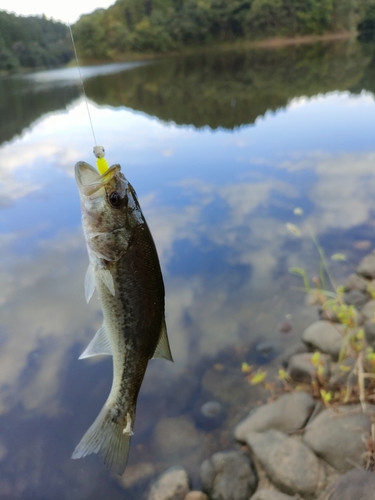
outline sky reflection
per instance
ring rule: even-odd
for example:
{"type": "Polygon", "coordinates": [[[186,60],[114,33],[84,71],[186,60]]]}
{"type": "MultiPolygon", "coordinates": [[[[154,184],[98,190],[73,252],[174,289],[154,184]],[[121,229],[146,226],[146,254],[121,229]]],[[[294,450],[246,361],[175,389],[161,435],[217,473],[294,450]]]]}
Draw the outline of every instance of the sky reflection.
{"type": "MultiPolygon", "coordinates": [[[[288,275],[288,267],[299,265],[316,271],[318,258],[309,234],[310,227],[326,246],[327,253],[339,251],[348,255],[350,261],[337,272],[343,274],[364,254],[353,246],[358,239],[374,241],[371,219],[375,208],[375,192],[373,131],[375,127],[375,104],[372,94],[334,93],[292,100],[286,109],[267,113],[254,124],[229,130],[177,126],[128,109],[89,104],[98,141],[105,146],[109,163],[120,162],[126,175],[137,191],[161,258],[167,290],[167,321],[175,364],[151,362],[142,390],[140,406],[145,405],[147,397],[161,397],[163,387],[206,356],[215,356],[221,349],[266,337],[282,344],[275,334],[279,322],[292,312],[295,331],[300,331],[312,314],[300,308],[304,298],[291,290],[290,285],[298,283],[288,275]],[[287,222],[298,224],[303,233],[299,239],[284,227],[287,222]],[[294,207],[302,207],[304,214],[301,218],[293,214],[294,207]]],[[[23,418],[46,417],[53,427],[59,418],[66,422],[60,435],[54,436],[57,460],[78,493],[70,498],[86,498],[89,489],[79,483],[79,474],[84,470],[92,481],[101,464],[90,460],[71,465],[69,452],[106,397],[111,377],[108,361],[76,360],[102,321],[97,300],[85,305],[82,280],[88,263],[80,223],[79,199],[73,176],[74,162],[81,160],[93,163],[93,143],[85,105],[82,99],[69,104],[68,109],[45,115],[21,136],[0,147],[0,246],[2,257],[0,264],[0,413],[3,418],[18,410],[23,418]],[[73,383],[68,368],[76,375],[73,383]],[[69,436],[62,446],[62,435],[69,436]]],[[[4,464],[4,456],[14,463],[21,447],[11,451],[0,436],[0,469],[4,464]]],[[[155,422],[144,423],[140,415],[140,426],[151,427],[155,422]]],[[[141,453],[135,445],[132,454],[141,453]]]]}

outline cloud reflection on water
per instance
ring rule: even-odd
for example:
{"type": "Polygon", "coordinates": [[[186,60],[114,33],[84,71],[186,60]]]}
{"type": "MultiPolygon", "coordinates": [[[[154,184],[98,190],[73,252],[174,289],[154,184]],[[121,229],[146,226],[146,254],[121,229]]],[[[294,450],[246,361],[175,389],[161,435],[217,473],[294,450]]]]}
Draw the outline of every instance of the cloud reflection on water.
{"type": "MultiPolygon", "coordinates": [[[[309,140],[299,128],[304,113],[304,124],[322,103],[337,105],[337,97],[351,114],[350,97],[334,95],[291,104],[291,110],[268,115],[255,127],[243,127],[234,133],[201,131],[162,123],[139,113],[92,106],[94,121],[100,124],[97,130],[109,158],[122,161],[126,174],[135,185],[159,251],[166,280],[168,329],[176,362],[174,366],[152,362],[141,394],[148,395],[171,373],[176,376],[201,357],[214,354],[227,346],[262,336],[272,338],[277,324],[286,312],[297,312],[297,325],[302,326],[308,313],[295,311],[303,300],[285,287],[287,268],[310,258],[314,250],[305,227],[312,226],[320,238],[333,229],[345,231],[367,223],[375,208],[374,153],[369,142],[361,151],[354,151],[348,138],[348,150],[316,150],[316,135],[309,140]],[[304,236],[298,240],[285,229],[285,222],[300,223],[304,236]],[[307,205],[306,216],[296,219],[292,210],[302,202],[307,205]],[[283,149],[273,147],[286,123],[290,127],[282,132],[287,139],[283,149]],[[302,136],[303,140],[298,151],[295,141],[302,136]]],[[[49,235],[30,237],[14,218],[14,232],[2,232],[0,240],[2,259],[0,263],[0,414],[5,415],[18,407],[24,414],[58,418],[68,410],[61,396],[62,383],[81,384],[65,375],[68,359],[88,342],[102,321],[96,300],[86,306],[83,294],[83,279],[87,264],[86,251],[79,223],[78,197],[72,176],[75,160],[89,160],[92,147],[84,104],[78,101],[67,113],[59,112],[45,117],[22,137],[1,147],[2,200],[15,206],[9,208],[11,216],[22,201],[31,206],[36,203],[33,194],[39,193],[46,220],[53,229],[49,235]],[[55,222],[72,202],[77,211],[63,228],[55,222]],[[17,253],[14,248],[28,244],[29,253],[17,253]]],[[[370,107],[374,117],[374,104],[366,95],[355,98],[356,108],[370,107]]],[[[23,215],[31,232],[41,224],[25,211],[23,215]]],[[[340,130],[354,126],[340,123],[340,130]]],[[[97,380],[91,380],[93,391],[97,380]]]]}

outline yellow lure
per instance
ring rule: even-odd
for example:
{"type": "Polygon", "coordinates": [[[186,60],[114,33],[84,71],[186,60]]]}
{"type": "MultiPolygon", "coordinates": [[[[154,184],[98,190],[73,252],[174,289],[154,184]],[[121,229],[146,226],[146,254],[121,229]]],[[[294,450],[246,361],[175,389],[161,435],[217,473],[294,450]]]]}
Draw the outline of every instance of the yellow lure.
{"type": "Polygon", "coordinates": [[[108,170],[109,166],[107,160],[103,157],[99,158],[97,158],[96,163],[99,173],[102,175],[108,170]]]}
{"type": "Polygon", "coordinates": [[[109,166],[104,156],[105,156],[105,151],[103,147],[104,146],[95,146],[93,150],[94,154],[97,159],[96,163],[99,172],[102,176],[109,168],[109,166]]]}

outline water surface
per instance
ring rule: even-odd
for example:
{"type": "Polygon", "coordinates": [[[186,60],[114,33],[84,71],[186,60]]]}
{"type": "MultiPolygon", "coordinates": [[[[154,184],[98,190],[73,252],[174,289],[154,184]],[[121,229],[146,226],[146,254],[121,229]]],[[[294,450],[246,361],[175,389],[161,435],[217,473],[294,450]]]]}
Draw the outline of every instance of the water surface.
{"type": "Polygon", "coordinates": [[[328,257],[337,252],[347,255],[347,262],[332,262],[332,273],[339,279],[353,270],[361,257],[374,247],[375,157],[374,49],[350,41],[273,50],[211,52],[162,60],[149,64],[90,68],[83,72],[97,141],[105,147],[109,163],[119,163],[136,189],[158,249],[165,278],[167,323],[175,363],[151,360],[140,395],[128,470],[122,483],[110,475],[95,455],[75,462],[69,456],[106,399],[111,383],[111,359],[77,360],[101,323],[101,312],[96,298],[86,306],[82,286],[88,261],[80,223],[80,205],[73,175],[74,165],[79,159],[93,163],[91,130],[79,84],[70,69],[0,80],[1,103],[0,138],[0,245],[2,258],[0,264],[0,498],[47,499],[141,498],[148,479],[172,465],[181,464],[187,468],[197,486],[199,465],[213,451],[235,447],[230,431],[237,420],[264,395],[262,389],[250,387],[240,370],[242,361],[263,366],[272,374],[278,367],[277,355],[296,340],[317,313],[304,305],[304,296],[293,288],[301,283],[287,271],[292,265],[306,268],[313,277],[320,261],[309,232],[316,234],[328,257]],[[211,400],[221,403],[222,414],[210,420],[200,409],[211,400]],[[303,234],[298,238],[287,230],[286,223],[297,224],[303,234]],[[293,327],[289,334],[279,334],[279,325],[287,320],[293,327]],[[303,216],[294,215],[297,207],[303,210],[303,216]],[[137,484],[137,475],[146,479],[137,484]]]}

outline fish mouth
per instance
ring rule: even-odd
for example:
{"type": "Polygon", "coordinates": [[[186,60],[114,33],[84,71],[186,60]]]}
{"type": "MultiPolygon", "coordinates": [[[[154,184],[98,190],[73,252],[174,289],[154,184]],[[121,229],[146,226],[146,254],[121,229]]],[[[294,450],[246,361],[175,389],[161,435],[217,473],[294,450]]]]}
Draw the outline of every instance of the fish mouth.
{"type": "Polygon", "coordinates": [[[121,170],[120,165],[116,164],[111,166],[105,173],[101,175],[98,170],[93,167],[89,164],[83,161],[81,161],[75,164],[75,177],[78,188],[81,194],[86,196],[90,196],[94,194],[102,188],[115,176],[117,172],[121,170]]]}

